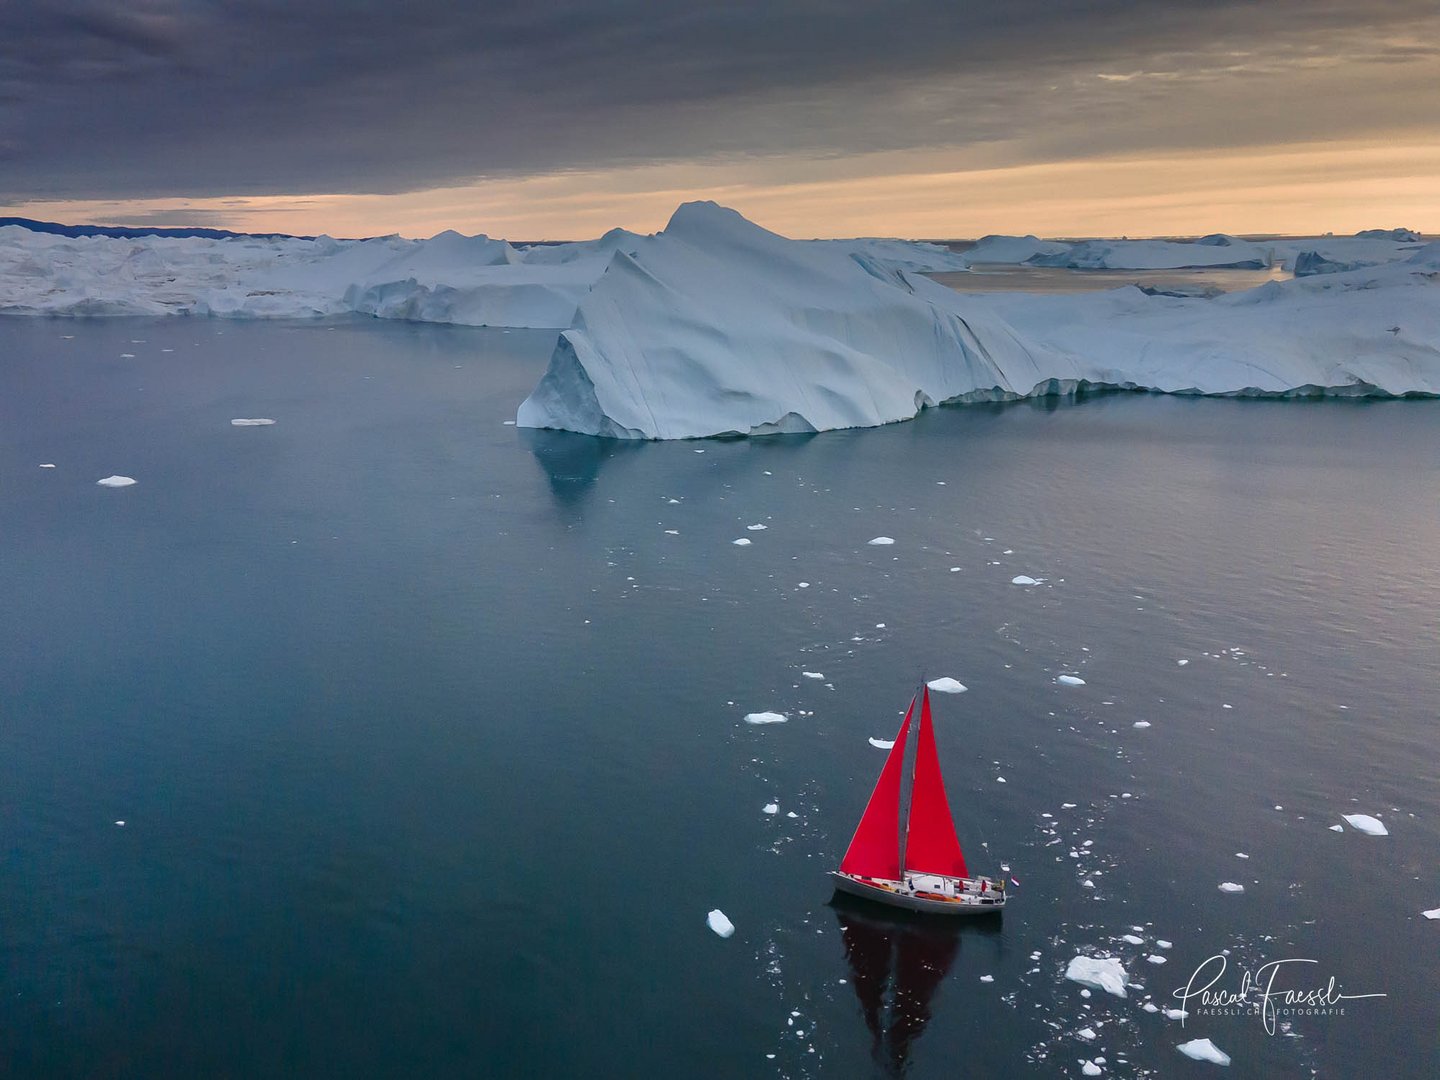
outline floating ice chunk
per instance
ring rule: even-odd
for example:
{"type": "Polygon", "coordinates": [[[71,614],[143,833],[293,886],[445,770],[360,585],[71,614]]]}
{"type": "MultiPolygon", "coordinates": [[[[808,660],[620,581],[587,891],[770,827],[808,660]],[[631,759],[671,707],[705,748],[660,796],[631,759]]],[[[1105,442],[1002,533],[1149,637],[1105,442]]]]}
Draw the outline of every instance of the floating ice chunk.
{"type": "Polygon", "coordinates": [[[231,425],[239,427],[258,426],[267,426],[274,425],[276,421],[270,418],[235,418],[230,421],[231,425]]]}
{"type": "Polygon", "coordinates": [[[760,725],[784,723],[789,719],[786,715],[769,711],[749,713],[743,718],[746,723],[754,725],[760,725]]]}
{"type": "Polygon", "coordinates": [[[1440,908],[1428,910],[1422,912],[1423,917],[1430,920],[1435,920],[1440,919],[1440,908]]]}
{"type": "Polygon", "coordinates": [[[1131,726],[1136,729],[1147,729],[1152,726],[1150,722],[1146,721],[1137,721],[1131,726]]]}
{"type": "Polygon", "coordinates": [[[1167,963],[1167,958],[1156,954],[1153,954],[1146,957],[1147,961],[1153,964],[1160,965],[1167,963]]]}
{"type": "Polygon", "coordinates": [[[120,827],[124,827],[126,823],[125,820],[116,820],[113,825],[120,827]]]}
{"type": "Polygon", "coordinates": [[[1077,804],[1071,803],[1062,803],[1062,809],[1072,809],[1076,808],[1077,804]]]}
{"type": "Polygon", "coordinates": [[[1127,998],[1125,986],[1128,977],[1120,960],[1113,957],[1100,958],[1076,955],[1067,966],[1064,978],[1106,992],[1121,998],[1127,998]]]}
{"type": "Polygon", "coordinates": [[[757,523],[746,526],[748,531],[764,531],[768,529],[767,525],[757,523]]]}
{"type": "Polygon", "coordinates": [[[1188,665],[1189,661],[1188,659],[1178,659],[1176,662],[1177,666],[1184,666],[1188,665]]]}
{"type": "Polygon", "coordinates": [[[893,538],[886,536],[878,536],[866,542],[870,545],[875,546],[882,546],[893,545],[895,542],[893,538]]]}
{"type": "Polygon", "coordinates": [[[1156,944],[1159,948],[1167,950],[1171,949],[1173,947],[1173,943],[1169,941],[1161,939],[1157,939],[1156,944]]]}
{"type": "Polygon", "coordinates": [[[884,740],[871,737],[868,740],[870,745],[883,750],[889,750],[893,748],[894,744],[894,740],[884,740]]]}
{"type": "Polygon", "coordinates": [[[1091,1028],[1087,1027],[1076,1032],[1077,1036],[1078,1037],[1087,1041],[1093,1040],[1097,1037],[1097,1033],[1091,1028]]]}
{"type": "Polygon", "coordinates": [[[1337,824],[1329,827],[1329,830],[1342,833],[1344,832],[1343,826],[1337,824]]]}
{"type": "Polygon", "coordinates": [[[56,465],[52,463],[45,463],[39,465],[40,468],[47,469],[52,469],[56,468],[56,465]]]}
{"type": "Polygon", "coordinates": [[[1006,779],[1002,776],[996,778],[996,783],[1007,783],[1006,779]]]}
{"type": "Polygon", "coordinates": [[[673,535],[678,536],[680,530],[668,529],[664,531],[665,535],[673,535]]]}
{"type": "Polygon", "coordinates": [[[787,818],[794,819],[798,818],[798,814],[794,811],[790,811],[786,813],[787,818]]]}
{"type": "Polygon", "coordinates": [[[1209,1038],[1192,1040],[1177,1047],[1180,1052],[1193,1060],[1210,1062],[1223,1066],[1228,1066],[1231,1062],[1230,1056],[1219,1050],[1209,1038]]]}
{"type": "Polygon", "coordinates": [[[928,682],[927,685],[932,691],[944,693],[958,693],[965,692],[968,688],[963,684],[951,677],[942,677],[928,682]]]}
{"type": "Polygon", "coordinates": [[[1244,886],[1240,884],[1232,882],[1221,882],[1218,887],[1220,891],[1227,893],[1244,893],[1244,886]]]}
{"type": "Polygon", "coordinates": [[[1098,1064],[1093,1061],[1082,1061],[1081,1066],[1082,1074],[1086,1076],[1097,1076],[1101,1075],[1103,1070],[1098,1064]]]}
{"type": "Polygon", "coordinates": [[[1388,829],[1380,820],[1372,816],[1364,814],[1354,814],[1352,815],[1342,815],[1344,821],[1353,828],[1368,835],[1377,836],[1388,836],[1388,829]]]}
{"type": "Polygon", "coordinates": [[[736,546],[750,546],[752,542],[747,538],[739,538],[732,541],[732,544],[736,546]]]}
{"type": "Polygon", "coordinates": [[[802,589],[810,587],[810,583],[802,581],[802,582],[797,583],[797,587],[802,589]]]}
{"type": "Polygon", "coordinates": [[[111,475],[111,476],[98,480],[96,485],[116,488],[130,486],[138,482],[131,477],[119,475],[111,475]]]}
{"type": "Polygon", "coordinates": [[[1144,939],[1142,937],[1132,934],[1123,935],[1122,940],[1135,945],[1140,945],[1144,943],[1144,939]]]}
{"type": "Polygon", "coordinates": [[[1247,854],[1242,852],[1236,852],[1235,857],[1242,859],[1248,859],[1251,857],[1247,854]]]}
{"type": "Polygon", "coordinates": [[[816,672],[802,671],[802,676],[809,679],[822,680],[825,678],[824,674],[816,672]]]}
{"type": "Polygon", "coordinates": [[[1156,1013],[1160,1011],[1158,1006],[1157,1006],[1151,1002],[1147,1002],[1142,1005],[1143,1010],[1150,1013],[1156,1013]]]}
{"type": "Polygon", "coordinates": [[[707,915],[707,925],[715,933],[723,938],[729,938],[734,934],[735,928],[733,924],[720,909],[713,909],[707,915]]]}
{"type": "Polygon", "coordinates": [[[779,809],[778,804],[774,802],[766,803],[762,808],[762,813],[769,815],[777,814],[779,809]]]}
{"type": "Polygon", "coordinates": [[[1038,580],[1027,575],[1018,575],[1012,578],[1011,584],[1019,586],[1032,586],[1038,584],[1038,580]]]}
{"type": "Polygon", "coordinates": [[[1056,682],[1063,685],[1074,686],[1079,686],[1086,685],[1085,680],[1076,676],[1068,675],[1061,675],[1056,678],[1056,682]]]}
{"type": "Polygon", "coordinates": [[[983,983],[993,983],[994,979],[993,975],[985,975],[980,977],[980,981],[983,983]]]}
{"type": "Polygon", "coordinates": [[[1179,1009],[1169,1008],[1164,1008],[1163,1013],[1167,1019],[1176,1020],[1182,1020],[1188,1018],[1188,1011],[1179,1009]]]}

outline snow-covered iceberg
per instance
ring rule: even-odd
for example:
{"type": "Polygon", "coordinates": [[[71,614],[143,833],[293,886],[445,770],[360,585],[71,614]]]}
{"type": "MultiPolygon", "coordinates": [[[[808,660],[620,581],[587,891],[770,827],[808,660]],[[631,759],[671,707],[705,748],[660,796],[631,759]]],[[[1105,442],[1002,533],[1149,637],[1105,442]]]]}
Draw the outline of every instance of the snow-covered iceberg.
{"type": "Polygon", "coordinates": [[[633,255],[618,251],[557,342],[548,370],[516,416],[520,426],[557,428],[617,438],[654,439],[806,432],[881,424],[910,418],[926,406],[948,402],[1004,400],[1100,387],[1233,396],[1440,395],[1440,245],[1411,246],[1411,258],[1351,273],[1283,282],[1211,299],[1151,295],[1132,287],[1090,294],[957,293],[919,274],[877,264],[860,251],[786,240],[711,202],[680,206],[666,229],[633,255]]]}
{"type": "Polygon", "coordinates": [[[1081,269],[1161,269],[1206,268],[1262,269],[1270,265],[1272,256],[1271,248],[1220,234],[1213,234],[1193,242],[1179,242],[1160,240],[1090,240],[1080,242],[1053,253],[1038,253],[1026,260],[1029,265],[1081,269]]]}

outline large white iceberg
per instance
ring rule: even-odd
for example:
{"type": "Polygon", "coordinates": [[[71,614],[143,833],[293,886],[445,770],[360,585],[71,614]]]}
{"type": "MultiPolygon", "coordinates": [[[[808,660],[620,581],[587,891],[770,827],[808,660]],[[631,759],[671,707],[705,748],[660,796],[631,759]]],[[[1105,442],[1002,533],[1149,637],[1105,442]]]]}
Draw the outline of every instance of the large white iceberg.
{"type": "Polygon", "coordinates": [[[713,203],[691,203],[679,208],[666,229],[634,256],[618,251],[557,342],[548,370],[517,414],[517,423],[620,438],[655,439],[804,432],[875,425],[911,418],[923,407],[948,402],[1005,400],[1103,387],[1231,396],[1440,395],[1440,245],[1410,246],[1410,259],[1346,274],[1276,283],[1212,299],[1154,296],[1132,287],[1087,294],[958,293],[922,276],[872,262],[862,252],[786,240],[713,203]]]}

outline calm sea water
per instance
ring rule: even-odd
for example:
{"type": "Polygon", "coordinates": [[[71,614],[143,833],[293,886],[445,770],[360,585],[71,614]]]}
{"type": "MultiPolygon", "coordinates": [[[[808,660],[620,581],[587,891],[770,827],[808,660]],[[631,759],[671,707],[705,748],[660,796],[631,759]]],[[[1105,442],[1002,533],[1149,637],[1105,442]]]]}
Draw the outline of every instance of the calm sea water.
{"type": "Polygon", "coordinates": [[[1437,924],[1419,913],[1440,906],[1440,768],[1435,739],[1440,672],[1440,412],[1432,402],[1250,402],[1114,394],[1075,402],[941,409],[888,429],[762,440],[630,445],[505,426],[543,368],[553,335],[391,324],[4,319],[0,329],[0,1071],[17,1076],[947,1076],[1071,1076],[1098,1057],[1105,1076],[1211,1076],[1175,1046],[1205,1036],[1234,1058],[1230,1076],[1435,1075],[1437,924]],[[920,673],[958,677],[970,692],[936,700],[940,749],[963,842],[976,870],[1007,866],[1021,884],[1001,923],[946,930],[830,903],[828,882],[884,758],[867,738],[891,738],[920,673]],[[1255,1016],[1148,1013],[1223,949],[1227,990],[1264,962],[1296,958],[1275,985],[1389,995],[1341,1003],[1343,1015],[1282,1016],[1272,1036],[1255,1016]],[[1076,952],[1121,956],[1133,985],[1124,1001],[1061,978],[1076,952]],[[1380,815],[1389,837],[1330,831],[1348,812],[1380,815]],[[722,941],[704,923],[718,906],[738,928],[722,941]],[[745,725],[761,709],[789,714],[785,725],[745,725]],[[232,428],[233,417],[274,417],[274,427],[232,428]],[[139,481],[123,490],[95,486],[113,472],[139,481]]]}

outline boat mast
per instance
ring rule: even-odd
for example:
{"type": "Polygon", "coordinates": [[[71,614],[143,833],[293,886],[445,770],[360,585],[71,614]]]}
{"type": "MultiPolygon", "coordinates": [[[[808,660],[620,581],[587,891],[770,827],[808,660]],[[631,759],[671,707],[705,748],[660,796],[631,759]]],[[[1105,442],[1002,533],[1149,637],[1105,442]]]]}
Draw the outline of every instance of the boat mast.
{"type": "MultiPolygon", "coordinates": [[[[905,871],[905,861],[910,815],[913,808],[913,796],[915,788],[915,774],[918,763],[918,753],[912,750],[910,793],[910,802],[905,802],[903,786],[901,791],[903,812],[899,816],[900,820],[899,857],[899,879],[902,883],[906,880],[905,871]]],[[[920,686],[912,702],[912,707],[920,702],[925,689],[924,675],[922,671],[920,686]]],[[[916,713],[914,744],[918,751],[920,730],[922,722],[920,715],[916,713]]]]}

